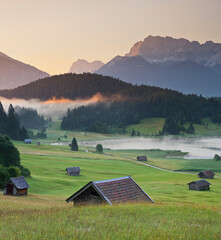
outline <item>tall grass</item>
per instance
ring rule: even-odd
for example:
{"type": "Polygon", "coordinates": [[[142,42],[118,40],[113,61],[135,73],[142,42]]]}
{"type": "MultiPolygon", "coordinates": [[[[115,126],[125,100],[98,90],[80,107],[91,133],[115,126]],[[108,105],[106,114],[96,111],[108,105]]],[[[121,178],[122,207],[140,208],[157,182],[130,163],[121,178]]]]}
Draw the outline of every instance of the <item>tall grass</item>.
{"type": "MultiPolygon", "coordinates": [[[[1,220],[0,223],[0,239],[12,239],[16,240],[43,239],[111,239],[115,240],[120,239],[191,239],[220,239],[221,212],[214,211],[210,209],[202,208],[186,204],[177,205],[141,204],[135,204],[117,205],[112,207],[107,205],[99,206],[77,207],[61,202],[55,202],[52,198],[50,201],[46,200],[46,203],[41,199],[43,207],[37,207],[22,209],[18,204],[25,198],[19,198],[17,208],[15,204],[13,211],[0,211],[1,220]]],[[[24,200],[27,204],[29,197],[24,200]]],[[[34,201],[33,197],[29,201],[34,201]]],[[[10,198],[7,203],[11,203],[10,198]]]]}

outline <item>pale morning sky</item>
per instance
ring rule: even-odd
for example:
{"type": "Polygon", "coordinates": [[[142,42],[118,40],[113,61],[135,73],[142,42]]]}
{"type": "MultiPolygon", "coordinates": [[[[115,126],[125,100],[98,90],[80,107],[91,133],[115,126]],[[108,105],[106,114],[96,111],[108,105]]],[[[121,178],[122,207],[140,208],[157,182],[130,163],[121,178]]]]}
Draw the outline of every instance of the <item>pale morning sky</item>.
{"type": "Polygon", "coordinates": [[[210,40],[217,42],[221,42],[221,0],[107,0],[0,0],[0,51],[16,59],[34,66],[51,74],[58,74],[68,72],[72,62],[79,58],[89,60],[87,61],[99,60],[106,62],[110,60],[117,55],[123,55],[128,52],[134,43],[143,39],[149,35],[169,36],[177,38],[183,37],[192,40],[197,40],[201,43],[210,40]]]}

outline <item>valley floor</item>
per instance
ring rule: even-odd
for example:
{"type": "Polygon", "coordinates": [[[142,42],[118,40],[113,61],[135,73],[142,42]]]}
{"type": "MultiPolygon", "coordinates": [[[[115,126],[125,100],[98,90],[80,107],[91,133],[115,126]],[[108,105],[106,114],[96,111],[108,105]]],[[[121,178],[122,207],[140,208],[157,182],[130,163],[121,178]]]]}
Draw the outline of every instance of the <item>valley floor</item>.
{"type": "MultiPolygon", "coordinates": [[[[220,239],[221,229],[221,178],[211,179],[211,190],[201,192],[188,190],[187,183],[197,179],[197,175],[184,174],[173,172],[167,172],[141,165],[135,160],[138,153],[147,155],[150,162],[156,162],[160,165],[163,160],[172,162],[167,164],[169,168],[180,167],[179,153],[171,151],[170,154],[177,154],[178,158],[169,159],[164,157],[167,152],[161,151],[155,151],[123,150],[119,151],[105,150],[103,154],[94,153],[94,148],[88,148],[89,152],[82,150],[73,153],[68,146],[34,145],[36,144],[26,145],[17,141],[16,146],[21,154],[22,164],[31,170],[31,177],[26,179],[30,186],[28,197],[12,197],[0,195],[0,239],[109,239],[220,239]],[[88,182],[127,176],[131,176],[155,202],[154,204],[132,204],[108,206],[109,205],[99,206],[73,207],[72,203],[67,204],[64,200],[88,182]],[[81,166],[81,176],[67,176],[65,169],[70,166],[81,166]]],[[[165,161],[162,166],[166,165],[165,161]]]]}

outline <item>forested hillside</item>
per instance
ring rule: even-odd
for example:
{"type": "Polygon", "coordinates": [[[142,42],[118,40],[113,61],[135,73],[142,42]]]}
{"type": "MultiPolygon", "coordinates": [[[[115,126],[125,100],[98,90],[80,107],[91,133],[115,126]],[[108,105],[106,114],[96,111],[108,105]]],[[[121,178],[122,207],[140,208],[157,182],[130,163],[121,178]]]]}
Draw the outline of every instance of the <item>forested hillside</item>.
{"type": "Polygon", "coordinates": [[[42,100],[47,100],[53,98],[68,98],[74,100],[79,98],[83,99],[92,97],[94,95],[99,92],[104,96],[111,96],[111,95],[119,92],[120,90],[131,87],[133,85],[118,80],[113,78],[100,75],[87,73],[81,74],[74,74],[70,73],[68,74],[58,75],[51,77],[39,80],[23,86],[16,88],[12,90],[0,90],[0,96],[8,98],[16,98],[29,99],[36,98],[42,100]]]}
{"type": "Polygon", "coordinates": [[[200,124],[202,119],[202,118],[209,117],[214,122],[221,123],[221,100],[213,98],[209,99],[192,95],[184,95],[176,92],[168,91],[159,92],[157,91],[152,94],[145,91],[145,87],[137,87],[137,92],[124,91],[125,96],[134,96],[134,100],[127,101],[113,102],[111,104],[101,103],[96,105],[84,106],[72,110],[68,110],[67,115],[62,119],[61,128],[65,130],[77,130],[107,133],[118,132],[124,132],[127,125],[139,123],[141,119],[152,117],[161,117],[166,118],[165,125],[162,132],[158,134],[177,134],[181,131],[193,132],[192,126],[188,129],[184,129],[183,125],[185,122],[196,123],[200,124]],[[140,99],[137,97],[140,95],[140,99]]]}

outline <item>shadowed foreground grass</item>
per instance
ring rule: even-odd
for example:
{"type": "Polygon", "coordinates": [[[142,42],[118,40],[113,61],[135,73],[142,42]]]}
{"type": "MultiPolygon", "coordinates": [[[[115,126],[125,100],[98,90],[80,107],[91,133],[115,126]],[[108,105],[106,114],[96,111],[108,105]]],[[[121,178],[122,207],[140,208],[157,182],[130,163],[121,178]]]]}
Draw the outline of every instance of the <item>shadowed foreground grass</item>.
{"type": "Polygon", "coordinates": [[[112,207],[107,205],[99,206],[75,207],[71,204],[67,204],[59,199],[50,197],[35,196],[31,196],[18,198],[12,197],[6,197],[6,202],[2,201],[4,197],[0,196],[1,203],[0,218],[1,216],[0,227],[0,239],[12,239],[16,240],[37,239],[111,239],[187,239],[220,239],[221,211],[204,208],[200,208],[194,205],[188,204],[165,205],[163,204],[137,204],[117,205],[112,207]],[[4,205],[11,205],[10,210],[4,205]],[[29,207],[24,208],[25,204],[29,207]]]}

